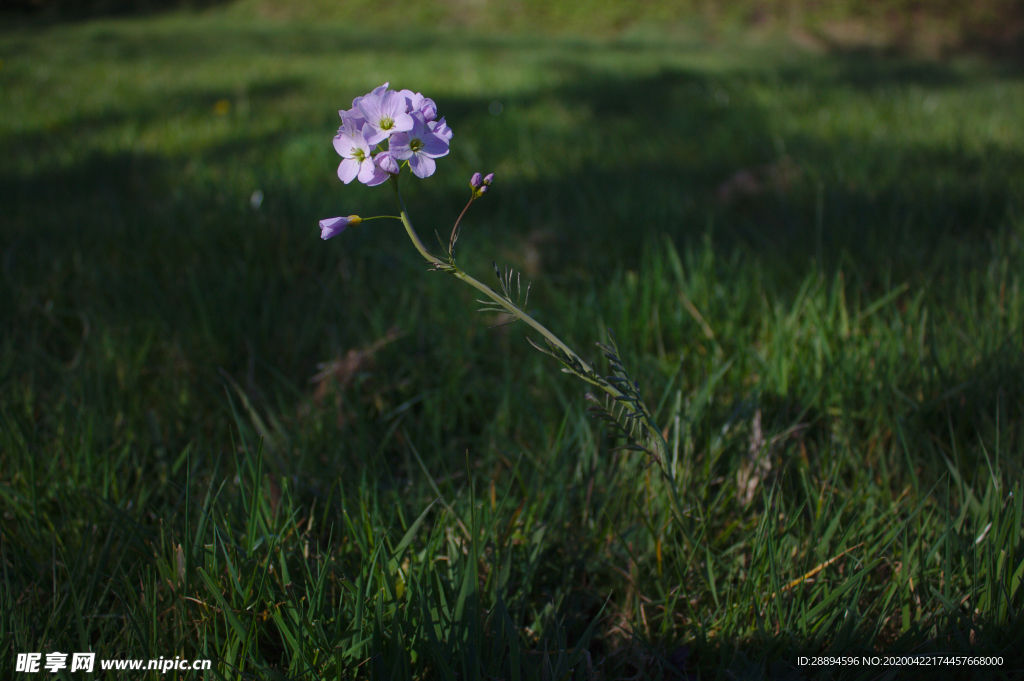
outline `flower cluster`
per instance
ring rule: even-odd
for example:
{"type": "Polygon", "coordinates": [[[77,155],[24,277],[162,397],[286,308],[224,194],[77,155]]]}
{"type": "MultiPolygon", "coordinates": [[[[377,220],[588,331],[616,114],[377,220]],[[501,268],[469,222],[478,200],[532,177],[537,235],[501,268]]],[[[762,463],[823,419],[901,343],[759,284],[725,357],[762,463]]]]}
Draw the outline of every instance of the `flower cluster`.
{"type": "Polygon", "coordinates": [[[471,177],[470,184],[473,194],[473,199],[477,198],[487,193],[494,178],[494,173],[490,173],[485,176],[481,176],[481,173],[477,172],[471,177]]]}
{"type": "Polygon", "coordinates": [[[438,119],[434,101],[410,90],[392,91],[386,83],[368,94],[354,99],[350,110],[338,111],[343,122],[333,142],[336,150],[343,158],[338,170],[339,178],[347,184],[356,179],[370,186],[381,184],[391,176],[399,174],[402,163],[406,163],[416,177],[427,178],[435,172],[435,158],[447,155],[453,134],[443,118],[438,119]],[[383,149],[380,145],[386,142],[389,148],[383,149]]]}

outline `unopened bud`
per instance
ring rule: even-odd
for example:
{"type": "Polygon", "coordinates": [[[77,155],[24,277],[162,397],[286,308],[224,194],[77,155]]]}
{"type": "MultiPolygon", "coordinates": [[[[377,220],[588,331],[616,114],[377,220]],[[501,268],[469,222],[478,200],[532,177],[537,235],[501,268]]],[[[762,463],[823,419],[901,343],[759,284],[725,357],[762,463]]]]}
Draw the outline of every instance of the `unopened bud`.
{"type": "Polygon", "coordinates": [[[478,171],[472,175],[470,182],[471,187],[475,189],[480,187],[482,182],[481,175],[478,171]]]}
{"type": "Polygon", "coordinates": [[[479,187],[478,191],[477,189],[478,194],[482,195],[487,193],[489,189],[490,188],[486,185],[479,187]]]}
{"type": "Polygon", "coordinates": [[[494,173],[489,173],[484,177],[482,181],[485,186],[489,186],[492,182],[494,179],[494,173]]]}

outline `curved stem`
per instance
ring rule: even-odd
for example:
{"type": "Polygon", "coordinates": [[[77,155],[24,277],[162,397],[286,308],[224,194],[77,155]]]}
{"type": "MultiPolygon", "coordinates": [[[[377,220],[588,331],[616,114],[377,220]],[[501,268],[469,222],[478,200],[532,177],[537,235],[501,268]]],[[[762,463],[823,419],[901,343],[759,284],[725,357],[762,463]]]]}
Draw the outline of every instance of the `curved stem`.
{"type": "MultiPolygon", "coordinates": [[[[491,288],[458,268],[451,268],[450,271],[453,276],[469,284],[501,306],[510,314],[528,324],[570,357],[580,362],[585,371],[594,372],[589,364],[581,358],[551,332],[529,315],[511,303],[491,288]]],[[[396,186],[396,191],[401,207],[401,219],[414,245],[423,257],[431,263],[449,269],[449,264],[432,255],[426,250],[414,229],[408,216],[407,210],[396,186]]],[[[622,393],[616,392],[615,396],[622,393]]]]}
{"type": "Polygon", "coordinates": [[[443,266],[445,263],[428,252],[415,231],[408,217],[407,210],[398,188],[398,183],[397,176],[393,175],[390,179],[401,209],[400,218],[404,225],[408,234],[414,245],[421,255],[429,262],[437,266],[443,266]]]}
{"type": "MultiPolygon", "coordinates": [[[[421,255],[434,266],[444,270],[478,290],[503,308],[516,319],[524,322],[571,358],[579,363],[585,373],[592,374],[596,373],[592,367],[549,330],[511,302],[488,286],[466,273],[451,262],[444,261],[429,253],[423,245],[411,223],[399,190],[396,177],[392,176],[391,181],[401,208],[400,218],[412,242],[421,255]]],[[[650,432],[659,450],[659,463],[664,471],[664,456],[667,450],[662,433],[652,424],[645,421],[641,424],[650,432]]],[[[607,383],[598,383],[581,376],[585,380],[600,388],[614,398],[622,397],[623,393],[607,383]]]]}
{"type": "Polygon", "coordinates": [[[474,194],[462,211],[456,221],[452,231],[448,250],[451,257],[454,258],[454,247],[457,240],[459,225],[462,219],[477,196],[474,194]]]}

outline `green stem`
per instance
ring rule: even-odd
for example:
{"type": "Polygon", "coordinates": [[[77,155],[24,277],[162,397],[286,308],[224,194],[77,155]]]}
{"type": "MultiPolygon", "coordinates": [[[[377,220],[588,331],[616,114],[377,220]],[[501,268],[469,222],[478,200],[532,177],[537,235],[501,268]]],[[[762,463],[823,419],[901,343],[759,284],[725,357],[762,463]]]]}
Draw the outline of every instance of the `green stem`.
{"type": "Polygon", "coordinates": [[[452,231],[448,250],[450,255],[454,260],[454,247],[457,240],[459,226],[462,219],[477,196],[474,194],[464,208],[457,219],[452,231]]]}
{"type": "Polygon", "coordinates": [[[397,176],[392,175],[390,179],[401,209],[400,218],[404,225],[408,234],[414,245],[421,255],[429,262],[437,266],[445,266],[444,262],[429,253],[424,246],[414,229],[408,217],[407,210],[398,188],[398,181],[397,176]]]}
{"type": "MultiPolygon", "coordinates": [[[[450,264],[429,253],[423,245],[411,223],[405,206],[396,186],[396,193],[401,206],[401,219],[414,245],[423,257],[432,264],[449,270],[453,276],[469,284],[501,306],[510,314],[529,325],[568,355],[580,363],[586,372],[593,372],[592,368],[574,352],[551,332],[529,315],[511,303],[491,288],[458,268],[451,268],[450,264]]],[[[612,396],[622,395],[617,390],[612,396]]]]}
{"type": "MultiPolygon", "coordinates": [[[[412,242],[421,255],[433,265],[448,272],[478,290],[503,308],[516,319],[524,322],[571,358],[578,362],[585,373],[596,374],[593,368],[549,330],[529,315],[488,286],[469,275],[452,263],[441,260],[427,251],[412,225],[399,190],[396,177],[392,176],[391,181],[401,208],[400,218],[412,242]]],[[[645,421],[642,425],[654,436],[654,440],[658,445],[661,466],[664,470],[664,456],[667,450],[661,432],[652,424],[645,421]]],[[[599,383],[583,378],[615,398],[623,396],[621,392],[612,386],[604,383],[599,383]]]]}

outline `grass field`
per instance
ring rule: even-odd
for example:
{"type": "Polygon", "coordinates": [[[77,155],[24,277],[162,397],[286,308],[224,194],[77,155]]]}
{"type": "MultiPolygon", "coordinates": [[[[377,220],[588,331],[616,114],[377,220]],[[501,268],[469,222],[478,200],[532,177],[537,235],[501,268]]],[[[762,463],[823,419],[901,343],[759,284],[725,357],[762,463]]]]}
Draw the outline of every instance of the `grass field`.
{"type": "Polygon", "coordinates": [[[1024,673],[1024,488],[1024,75],[1019,66],[964,56],[946,62],[803,52],[782,43],[637,32],[602,39],[491,33],[373,32],[303,20],[284,25],[229,12],[0,29],[0,667],[5,677],[21,652],[96,652],[99,659],[210,658],[209,678],[707,679],[882,678],[888,667],[797,667],[798,654],[966,653],[1004,658],[983,672],[1002,679],[1024,673]],[[434,177],[409,183],[406,202],[422,236],[451,231],[474,171],[496,172],[496,183],[463,222],[460,257],[467,270],[493,284],[492,261],[517,268],[531,281],[530,312],[582,354],[599,360],[609,327],[669,443],[671,479],[611,438],[586,411],[585,389],[526,343],[526,326],[475,313],[475,293],[441,273],[429,272],[397,222],[368,222],[324,243],[316,223],[327,216],[396,214],[391,192],[337,180],[336,112],[383,81],[432,96],[456,134],[434,177]]]}

